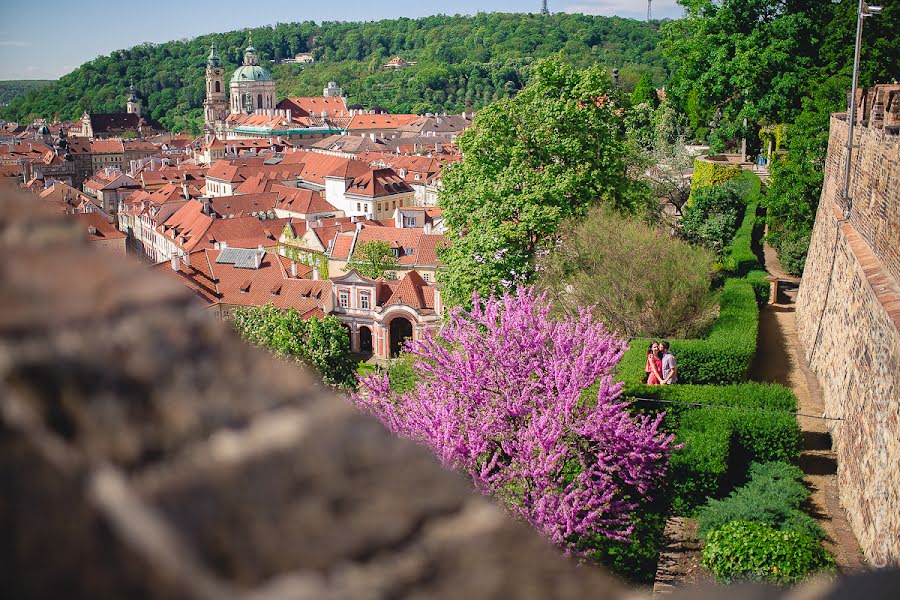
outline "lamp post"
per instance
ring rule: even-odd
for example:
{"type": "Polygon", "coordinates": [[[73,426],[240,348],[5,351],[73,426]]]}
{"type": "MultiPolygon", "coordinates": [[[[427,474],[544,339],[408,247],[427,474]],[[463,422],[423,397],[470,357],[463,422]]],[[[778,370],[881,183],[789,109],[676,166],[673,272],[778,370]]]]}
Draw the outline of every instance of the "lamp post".
{"type": "Polygon", "coordinates": [[[854,131],[856,116],[856,92],[858,84],[859,68],[861,49],[863,20],[867,17],[882,13],[882,6],[870,6],[863,0],[859,0],[855,50],[848,119],[848,133],[846,149],[843,196],[847,201],[847,205],[845,217],[849,218],[852,207],[852,200],[849,196],[850,174],[854,131]]]}

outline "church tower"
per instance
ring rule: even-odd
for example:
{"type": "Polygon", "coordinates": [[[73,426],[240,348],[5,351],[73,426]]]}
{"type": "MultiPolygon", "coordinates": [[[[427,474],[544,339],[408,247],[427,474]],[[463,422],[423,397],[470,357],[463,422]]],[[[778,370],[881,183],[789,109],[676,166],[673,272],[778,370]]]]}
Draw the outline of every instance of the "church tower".
{"type": "Polygon", "coordinates": [[[126,108],[128,114],[135,114],[139,116],[141,115],[141,102],[137,96],[137,92],[132,80],[130,85],[129,92],[129,96],[127,100],[126,108]]]}
{"type": "Polygon", "coordinates": [[[206,72],[206,98],[204,102],[204,115],[205,127],[209,141],[223,125],[227,115],[227,104],[224,80],[224,71],[221,60],[213,43],[208,58],[206,72]]]}

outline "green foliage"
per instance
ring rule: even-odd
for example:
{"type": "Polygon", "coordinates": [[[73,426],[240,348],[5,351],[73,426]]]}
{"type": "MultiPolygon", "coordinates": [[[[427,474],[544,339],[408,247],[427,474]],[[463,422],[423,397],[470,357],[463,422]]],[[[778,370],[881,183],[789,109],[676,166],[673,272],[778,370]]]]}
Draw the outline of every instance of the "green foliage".
{"type": "Polygon", "coordinates": [[[294,308],[284,311],[269,304],[264,306],[236,308],[231,312],[231,323],[244,339],[255,345],[265,347],[279,356],[298,360],[316,369],[327,383],[348,386],[354,386],[356,381],[354,365],[350,357],[350,344],[346,329],[336,317],[328,316],[322,319],[314,317],[306,322],[294,308]]]}
{"type": "Polygon", "coordinates": [[[0,107],[5,106],[16,98],[32,90],[36,90],[44,87],[52,83],[52,80],[6,80],[0,82],[0,107]]]}
{"type": "Polygon", "coordinates": [[[741,193],[737,186],[729,182],[724,184],[703,187],[692,192],[692,197],[679,223],[681,236],[689,241],[702,245],[720,254],[725,251],[725,247],[734,236],[744,210],[741,193]]]}
{"type": "Polygon", "coordinates": [[[649,73],[645,73],[639,80],[631,96],[632,103],[636,105],[638,104],[647,103],[654,109],[660,105],[659,98],[649,73]]]}
{"type": "Polygon", "coordinates": [[[385,277],[385,273],[396,266],[397,260],[394,256],[390,243],[382,240],[373,240],[359,244],[354,250],[352,260],[347,264],[348,269],[356,269],[361,275],[374,279],[385,277]]]}
{"type": "Polygon", "coordinates": [[[628,336],[689,336],[710,312],[710,287],[713,259],[710,252],[663,233],[633,218],[626,217],[608,208],[598,207],[591,210],[585,218],[566,222],[561,229],[566,235],[550,254],[539,262],[540,286],[548,290],[553,298],[555,308],[575,315],[580,307],[591,306],[595,317],[609,328],[628,336]]]}
{"type": "Polygon", "coordinates": [[[792,530],[776,530],[766,524],[757,522],[736,521],[727,524],[710,534],[703,550],[703,565],[711,571],[719,582],[730,582],[738,580],[761,581],[781,585],[790,585],[802,581],[813,572],[833,569],[834,560],[815,539],[792,530]]]}
{"type": "MultiPolygon", "coordinates": [[[[699,384],[727,384],[745,381],[756,350],[759,308],[753,285],[749,281],[738,279],[727,279],[720,297],[720,312],[706,339],[671,340],[671,350],[677,359],[679,383],[699,384]]],[[[646,350],[651,340],[639,338],[633,340],[619,365],[619,377],[628,384],[639,384],[645,381],[646,350]]]]}
{"type": "Polygon", "coordinates": [[[403,394],[414,390],[418,379],[414,366],[418,358],[414,355],[401,352],[399,356],[394,359],[392,359],[388,367],[388,374],[391,390],[399,394],[403,394]]]}
{"type": "MultiPolygon", "coordinates": [[[[631,90],[641,74],[649,72],[660,85],[665,79],[665,64],[657,48],[659,22],[647,23],[626,19],[563,13],[549,15],[480,13],[472,16],[434,16],[418,19],[404,18],[365,23],[329,22],[284,23],[252,29],[253,41],[263,61],[278,60],[311,50],[317,61],[311,65],[271,65],[279,96],[319,95],[327,80],[338,81],[347,92],[349,104],[378,105],[392,112],[457,112],[477,109],[521,89],[529,81],[532,62],[563,50],[567,62],[579,66],[622,64],[620,79],[631,90]],[[419,64],[408,69],[381,71],[380,66],[396,54],[419,64]]],[[[193,129],[202,122],[205,63],[210,44],[215,43],[223,60],[226,78],[240,64],[249,31],[236,31],[159,44],[144,44],[92,60],[38,92],[32,91],[14,100],[0,115],[9,120],[20,120],[31,113],[49,117],[55,114],[67,119],[79,117],[83,109],[108,112],[123,111],[129,82],[132,77],[153,117],[172,130],[193,129]]]]}
{"type": "Polygon", "coordinates": [[[723,161],[716,161],[698,158],[694,162],[694,169],[691,181],[691,196],[688,202],[691,203],[695,193],[706,187],[720,185],[737,178],[741,176],[741,169],[739,165],[733,165],[723,161]]]}
{"type": "Polygon", "coordinates": [[[591,205],[601,203],[624,210],[633,210],[649,201],[648,188],[627,177],[624,130],[614,97],[618,94],[604,70],[594,67],[580,71],[553,57],[535,64],[529,85],[512,99],[500,100],[481,111],[471,127],[457,141],[464,158],[444,171],[440,202],[453,243],[440,253],[447,267],[441,278],[448,305],[467,303],[474,289],[486,296],[532,280],[534,273],[533,256],[553,246],[560,223],[567,218],[583,216],[591,205]]]}
{"type": "MultiPolygon", "coordinates": [[[[670,478],[672,490],[672,508],[675,514],[689,515],[709,499],[720,496],[743,478],[751,462],[792,461],[798,457],[801,439],[799,427],[792,412],[796,410],[796,398],[790,390],[782,386],[753,383],[725,386],[691,385],[657,386],[631,385],[626,387],[626,396],[665,400],[666,428],[677,433],[677,440],[684,448],[673,453],[670,463],[670,478]]],[[[659,409],[660,405],[650,403],[651,407],[659,409]]]]}
{"type": "Polygon", "coordinates": [[[603,536],[593,536],[582,539],[578,549],[590,549],[588,555],[589,559],[605,566],[613,572],[632,584],[650,584],[654,581],[660,552],[664,539],[664,532],[667,515],[662,502],[657,501],[649,505],[640,506],[635,512],[633,518],[634,530],[629,541],[616,540],[603,536]]]}
{"type": "Polygon", "coordinates": [[[803,473],[798,467],[782,462],[764,463],[754,463],[750,465],[748,483],[734,490],[727,498],[711,501],[699,511],[698,516],[700,534],[704,539],[712,532],[733,521],[748,521],[764,523],[778,530],[790,530],[819,540],[825,534],[812,517],[800,508],[811,494],[803,482],[803,473]]]}

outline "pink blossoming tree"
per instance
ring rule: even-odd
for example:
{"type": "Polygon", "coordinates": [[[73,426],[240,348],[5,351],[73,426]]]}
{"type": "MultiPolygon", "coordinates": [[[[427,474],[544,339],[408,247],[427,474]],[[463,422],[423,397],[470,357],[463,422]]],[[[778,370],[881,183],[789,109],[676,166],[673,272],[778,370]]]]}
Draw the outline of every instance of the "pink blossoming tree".
{"type": "Polygon", "coordinates": [[[425,334],[407,349],[418,358],[415,367],[418,377],[415,389],[402,395],[391,391],[387,374],[376,374],[363,379],[360,393],[354,396],[354,403],[378,417],[392,432],[428,445],[446,466],[466,472],[479,490],[500,500],[514,514],[528,521],[555,543],[569,551],[581,536],[601,534],[614,539],[627,539],[633,528],[631,517],[640,499],[648,497],[665,473],[674,438],[659,431],[662,417],[632,416],[620,399],[621,385],[613,382],[614,369],[627,346],[583,311],[577,318],[551,319],[548,298],[528,288],[519,288],[516,293],[482,301],[475,295],[472,311],[455,310],[440,335],[425,334]],[[596,383],[600,385],[595,399],[584,392],[596,383]]]}

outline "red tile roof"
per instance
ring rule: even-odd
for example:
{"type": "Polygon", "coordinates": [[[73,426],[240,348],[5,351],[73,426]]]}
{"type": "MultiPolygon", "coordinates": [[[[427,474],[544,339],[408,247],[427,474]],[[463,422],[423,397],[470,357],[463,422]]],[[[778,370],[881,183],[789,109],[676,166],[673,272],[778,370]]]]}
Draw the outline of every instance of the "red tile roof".
{"type": "Polygon", "coordinates": [[[398,115],[382,114],[364,114],[360,115],[354,115],[347,127],[348,131],[380,129],[386,130],[397,129],[410,123],[419,118],[419,115],[414,115],[402,114],[398,115]]]}
{"type": "Polygon", "coordinates": [[[274,210],[278,196],[275,192],[266,192],[257,194],[248,194],[214,197],[210,198],[209,202],[214,213],[223,217],[228,217],[240,215],[255,215],[259,213],[267,213],[274,210]]]}
{"type": "Polygon", "coordinates": [[[355,178],[348,187],[346,191],[350,194],[370,197],[374,197],[413,192],[412,188],[390,168],[381,168],[377,169],[366,169],[365,173],[355,178]]]}
{"type": "Polygon", "coordinates": [[[292,116],[310,116],[314,114],[319,116],[326,110],[329,116],[346,116],[348,112],[346,103],[344,99],[340,97],[292,97],[285,99],[278,103],[277,108],[292,111],[292,116]]]}
{"type": "Polygon", "coordinates": [[[421,311],[430,310],[434,310],[434,289],[426,283],[416,271],[408,271],[398,285],[392,287],[392,293],[388,300],[384,303],[384,306],[397,305],[406,305],[421,311]]]}
{"type": "Polygon", "coordinates": [[[281,185],[273,185],[271,191],[277,195],[276,208],[304,215],[310,214],[331,213],[339,212],[336,208],[325,200],[319,192],[300,188],[293,188],[281,185]]]}
{"type": "Polygon", "coordinates": [[[125,233],[119,231],[103,217],[96,213],[79,213],[70,215],[70,218],[75,219],[83,228],[83,230],[89,241],[102,241],[116,239],[122,239],[127,237],[125,233]]]}
{"type": "Polygon", "coordinates": [[[124,153],[124,147],[122,139],[107,139],[105,140],[95,140],[90,143],[90,151],[94,154],[124,153]]]}

